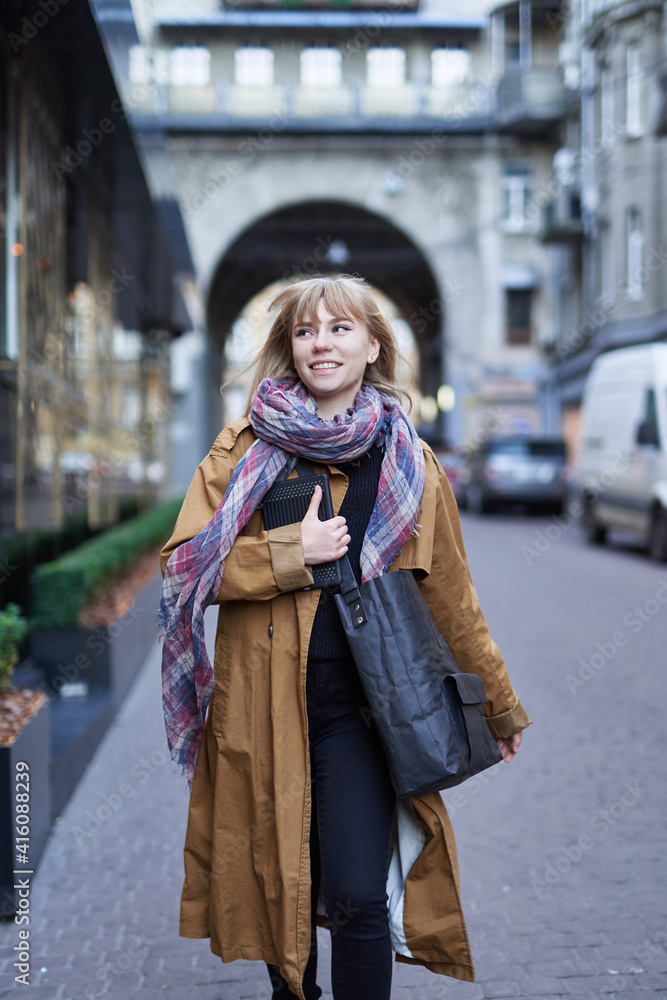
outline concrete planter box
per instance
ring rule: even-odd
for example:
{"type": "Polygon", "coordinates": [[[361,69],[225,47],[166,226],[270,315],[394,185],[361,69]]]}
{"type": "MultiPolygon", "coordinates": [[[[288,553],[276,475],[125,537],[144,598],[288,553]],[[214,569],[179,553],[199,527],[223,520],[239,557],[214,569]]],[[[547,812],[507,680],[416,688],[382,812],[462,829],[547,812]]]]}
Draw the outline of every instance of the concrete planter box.
{"type": "Polygon", "coordinates": [[[50,719],[49,700],[45,699],[37,711],[28,721],[11,745],[0,747],[0,915],[11,916],[22,906],[26,907],[26,888],[23,889],[23,903],[15,886],[19,879],[30,883],[33,874],[14,875],[14,870],[35,872],[52,824],[49,769],[50,759],[50,719]],[[16,821],[16,793],[25,794],[25,783],[28,784],[29,826],[27,864],[18,863],[17,844],[27,843],[17,838],[16,821]],[[28,765],[28,771],[16,768],[19,763],[28,765]],[[30,776],[27,783],[25,777],[26,773],[30,776]],[[21,786],[16,784],[18,775],[21,786]]]}
{"type": "Polygon", "coordinates": [[[161,574],[157,574],[139,594],[128,611],[108,626],[94,629],[56,629],[32,630],[30,637],[30,653],[33,664],[43,672],[45,684],[50,697],[57,696],[62,686],[67,683],[84,682],[91,693],[98,694],[106,691],[110,693],[112,711],[117,711],[157,635],[157,619],[156,610],[159,604],[162,584],[161,574]]]}
{"type": "Polygon", "coordinates": [[[59,814],[72,793],[103,738],[158,634],[156,612],[160,601],[162,578],[159,571],[147,586],[140,591],[128,612],[107,626],[95,629],[35,630],[30,634],[30,660],[43,676],[43,689],[51,703],[52,728],[50,766],[51,810],[52,820],[59,814]],[[63,684],[85,683],[80,696],[60,697],[63,684]]]}

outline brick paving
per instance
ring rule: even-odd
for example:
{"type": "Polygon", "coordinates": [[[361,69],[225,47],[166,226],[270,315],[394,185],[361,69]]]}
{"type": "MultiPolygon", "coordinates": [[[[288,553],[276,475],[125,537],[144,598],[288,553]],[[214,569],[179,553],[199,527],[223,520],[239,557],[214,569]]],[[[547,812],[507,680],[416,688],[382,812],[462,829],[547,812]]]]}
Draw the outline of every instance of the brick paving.
{"type": "MultiPolygon", "coordinates": [[[[462,983],[418,967],[395,964],[392,997],[403,1000],[498,1000],[513,997],[640,1000],[667,995],[667,877],[664,846],[667,811],[664,766],[664,621],[650,618],[622,649],[578,690],[570,691],[566,678],[620,627],[627,611],[651,598],[667,574],[631,550],[593,552],[575,538],[564,537],[529,568],[519,552],[544,522],[466,519],[463,524],[471,564],[488,622],[511,668],[512,678],[534,720],[518,759],[445,794],[457,836],[463,898],[477,971],[477,983],[462,983]]],[[[186,785],[168,761],[160,705],[160,648],[156,643],[127,699],[54,828],[31,886],[31,996],[38,1000],[97,1000],[105,997],[144,1000],[269,1000],[269,979],[262,963],[239,962],[224,964],[209,952],[208,940],[186,940],[177,934],[187,802],[186,785]]],[[[0,924],[0,996],[17,996],[12,965],[18,928],[7,922],[0,924]]],[[[320,928],[320,985],[331,998],[329,933],[320,928]]],[[[207,612],[207,632],[213,623],[217,608],[207,612]]]]}

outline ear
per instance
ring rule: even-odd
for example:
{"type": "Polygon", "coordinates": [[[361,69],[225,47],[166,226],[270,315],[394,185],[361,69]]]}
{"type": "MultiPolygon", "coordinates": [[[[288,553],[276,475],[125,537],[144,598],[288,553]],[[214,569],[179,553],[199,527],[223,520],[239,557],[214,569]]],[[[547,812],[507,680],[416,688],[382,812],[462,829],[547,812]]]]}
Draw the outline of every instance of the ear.
{"type": "Polygon", "coordinates": [[[377,359],[380,349],[380,341],[375,337],[371,337],[370,340],[367,358],[367,363],[370,364],[374,363],[377,359]]]}

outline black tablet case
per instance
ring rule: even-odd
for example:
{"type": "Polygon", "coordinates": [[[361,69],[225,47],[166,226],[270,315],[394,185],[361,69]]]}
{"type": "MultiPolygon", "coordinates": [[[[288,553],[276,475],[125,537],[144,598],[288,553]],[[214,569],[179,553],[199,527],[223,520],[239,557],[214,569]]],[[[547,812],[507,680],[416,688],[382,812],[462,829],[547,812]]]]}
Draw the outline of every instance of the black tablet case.
{"type": "MultiPolygon", "coordinates": [[[[328,520],[334,517],[333,507],[329,484],[329,479],[326,473],[302,475],[294,479],[284,480],[274,484],[265,496],[261,505],[265,528],[269,529],[302,521],[307,511],[316,485],[320,485],[322,489],[322,497],[318,512],[319,520],[328,520]]],[[[341,562],[339,560],[334,562],[312,565],[314,583],[298,590],[310,590],[318,588],[339,588],[343,580],[341,562]]]]}

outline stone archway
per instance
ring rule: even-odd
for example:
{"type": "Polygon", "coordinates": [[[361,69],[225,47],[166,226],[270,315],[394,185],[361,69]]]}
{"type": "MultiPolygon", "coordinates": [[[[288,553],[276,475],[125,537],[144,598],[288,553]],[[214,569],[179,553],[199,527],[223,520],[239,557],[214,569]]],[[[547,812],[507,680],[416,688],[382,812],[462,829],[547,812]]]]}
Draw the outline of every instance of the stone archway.
{"type": "MultiPolygon", "coordinates": [[[[386,219],[355,204],[336,200],[313,200],[295,203],[257,219],[229,246],[214,270],[207,294],[207,323],[210,355],[209,416],[212,439],[219,430],[219,391],[224,341],[235,319],[252,296],[274,281],[300,273],[341,271],[362,276],[388,296],[402,312],[418,343],[420,360],[419,381],[423,395],[435,395],[444,378],[444,306],[435,277],[423,253],[407,235],[386,219]]],[[[442,436],[443,426],[422,424],[423,433],[435,439],[442,436]]]]}

